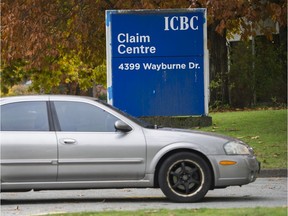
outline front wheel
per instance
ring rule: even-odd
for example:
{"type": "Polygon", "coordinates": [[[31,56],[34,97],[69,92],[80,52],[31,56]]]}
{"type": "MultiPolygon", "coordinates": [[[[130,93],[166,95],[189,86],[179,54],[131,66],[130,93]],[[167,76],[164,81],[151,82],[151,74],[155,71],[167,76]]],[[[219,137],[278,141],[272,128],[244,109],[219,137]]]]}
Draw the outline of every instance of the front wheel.
{"type": "Polygon", "coordinates": [[[166,196],[171,200],[177,202],[194,202],[198,201],[204,197],[210,188],[212,180],[211,172],[209,167],[206,161],[198,155],[193,153],[187,152],[181,152],[173,155],[166,159],[160,168],[159,175],[159,184],[161,189],[166,196]]]}

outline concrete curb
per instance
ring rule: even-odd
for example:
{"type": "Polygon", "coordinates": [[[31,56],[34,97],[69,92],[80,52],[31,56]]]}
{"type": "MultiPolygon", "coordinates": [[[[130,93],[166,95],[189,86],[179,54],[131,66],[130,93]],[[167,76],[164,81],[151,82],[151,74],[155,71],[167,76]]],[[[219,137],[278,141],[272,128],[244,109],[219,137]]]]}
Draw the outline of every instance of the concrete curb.
{"type": "Polygon", "coordinates": [[[261,170],[258,176],[260,178],[275,177],[287,177],[287,169],[264,169],[262,170],[261,170]]]}

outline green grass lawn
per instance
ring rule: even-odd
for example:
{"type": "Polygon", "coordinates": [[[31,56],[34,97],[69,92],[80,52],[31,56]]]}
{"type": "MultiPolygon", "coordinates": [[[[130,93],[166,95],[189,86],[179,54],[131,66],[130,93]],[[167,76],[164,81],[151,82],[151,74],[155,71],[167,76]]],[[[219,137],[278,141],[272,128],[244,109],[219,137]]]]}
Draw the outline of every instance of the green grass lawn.
{"type": "Polygon", "coordinates": [[[261,162],[262,168],[287,168],[287,112],[286,108],[281,110],[265,110],[245,111],[241,111],[217,113],[210,113],[214,124],[211,127],[203,128],[199,130],[210,131],[231,136],[242,140],[253,147],[259,161],[261,162]]]}
{"type": "Polygon", "coordinates": [[[228,209],[190,209],[170,210],[166,210],[162,209],[158,210],[150,210],[128,211],[115,211],[93,212],[73,213],[53,214],[53,216],[111,216],[109,215],[118,216],[188,216],[192,215],[203,216],[241,216],[245,215],[262,216],[287,216],[287,207],[279,207],[277,208],[250,208],[228,209]]]}

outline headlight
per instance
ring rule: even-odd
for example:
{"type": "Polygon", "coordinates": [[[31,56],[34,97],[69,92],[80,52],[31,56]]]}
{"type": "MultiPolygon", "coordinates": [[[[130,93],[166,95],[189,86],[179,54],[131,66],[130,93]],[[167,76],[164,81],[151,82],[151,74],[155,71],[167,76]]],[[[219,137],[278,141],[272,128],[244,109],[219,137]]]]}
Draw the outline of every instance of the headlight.
{"type": "Polygon", "coordinates": [[[232,141],[224,145],[224,149],[226,153],[226,154],[231,155],[253,155],[253,149],[247,145],[243,143],[235,141],[232,141]]]}

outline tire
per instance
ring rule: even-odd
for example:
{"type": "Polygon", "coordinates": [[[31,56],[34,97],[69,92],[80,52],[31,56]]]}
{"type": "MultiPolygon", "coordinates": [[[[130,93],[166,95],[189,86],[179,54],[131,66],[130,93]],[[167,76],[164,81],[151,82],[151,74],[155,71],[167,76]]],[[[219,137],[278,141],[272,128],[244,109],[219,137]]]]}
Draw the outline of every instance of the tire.
{"type": "Polygon", "coordinates": [[[193,153],[187,152],[182,152],[174,154],[165,160],[160,168],[158,178],[160,187],[162,191],[166,196],[169,200],[176,202],[196,202],[202,199],[206,194],[210,188],[212,180],[211,171],[206,161],[198,155],[193,153]]]}

